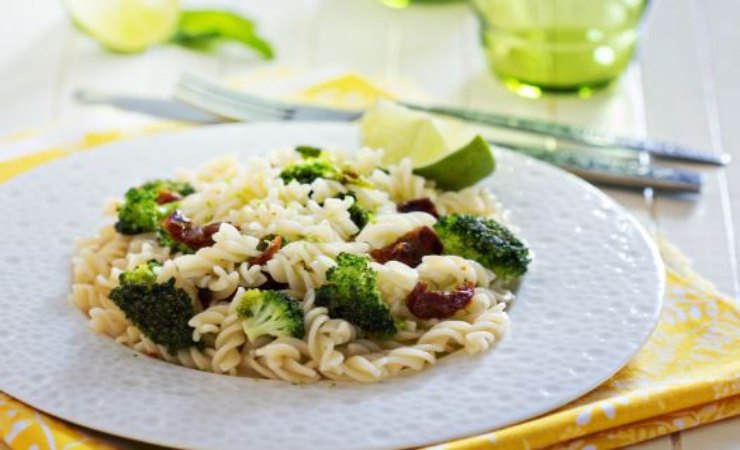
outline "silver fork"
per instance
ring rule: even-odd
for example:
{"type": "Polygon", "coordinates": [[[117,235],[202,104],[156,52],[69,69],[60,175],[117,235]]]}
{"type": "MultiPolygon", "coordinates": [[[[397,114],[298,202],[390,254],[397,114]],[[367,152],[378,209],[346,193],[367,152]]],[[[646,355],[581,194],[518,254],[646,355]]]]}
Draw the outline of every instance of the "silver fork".
{"type": "Polygon", "coordinates": [[[263,121],[267,120],[282,121],[354,121],[362,116],[362,112],[295,104],[263,98],[225,87],[217,83],[211,82],[189,74],[185,74],[180,77],[173,94],[176,99],[195,107],[230,120],[243,121],[263,121]]]}
{"type": "MultiPolygon", "coordinates": [[[[618,136],[604,131],[520,117],[455,108],[436,106],[426,106],[404,102],[399,102],[405,106],[414,109],[456,118],[485,125],[556,138],[577,143],[596,149],[620,149],[632,151],[637,153],[644,152],[656,157],[705,164],[724,165],[729,162],[730,156],[726,154],[713,154],[662,141],[618,136]]],[[[289,103],[260,97],[225,87],[217,83],[189,74],[185,74],[180,77],[173,96],[181,101],[231,120],[275,120],[352,121],[357,119],[362,115],[362,111],[354,111],[289,103]]]]}

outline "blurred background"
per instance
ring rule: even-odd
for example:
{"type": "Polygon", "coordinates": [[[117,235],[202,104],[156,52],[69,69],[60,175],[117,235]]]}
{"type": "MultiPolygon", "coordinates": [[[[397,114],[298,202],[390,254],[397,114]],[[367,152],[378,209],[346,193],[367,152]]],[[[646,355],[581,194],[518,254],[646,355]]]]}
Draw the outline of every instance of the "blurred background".
{"type": "MultiPolygon", "coordinates": [[[[568,90],[582,84],[600,86],[621,73],[631,58],[642,11],[647,3],[643,0],[536,0],[532,1],[492,0],[462,1],[418,0],[410,7],[399,9],[383,5],[380,0],[283,0],[271,2],[247,1],[181,1],[183,9],[219,9],[233,11],[254,20],[260,35],[274,48],[275,58],[267,62],[251,50],[232,42],[205,53],[168,45],[129,55],[102,52],[100,45],[76,30],[62,1],[34,0],[14,3],[3,19],[2,73],[6,81],[0,89],[0,98],[19,110],[15,120],[3,121],[1,128],[7,130],[41,122],[72,108],[70,93],[77,87],[165,95],[183,69],[227,79],[275,66],[298,71],[351,71],[396,85],[405,81],[438,101],[541,116],[540,102],[529,102],[505,92],[504,84],[517,91],[516,80],[521,76],[541,85],[568,90]],[[494,62],[506,84],[494,79],[488,68],[494,62]],[[50,107],[50,89],[56,97],[50,107]],[[543,43],[555,39],[555,45],[543,43]]],[[[677,50],[682,47],[675,35],[683,34],[688,42],[691,31],[688,6],[658,1],[651,18],[642,59],[659,68],[689,63],[689,59],[677,50]]],[[[88,31],[112,26],[95,5],[108,2],[71,0],[67,2],[88,31]]],[[[166,7],[177,2],[166,0],[142,1],[143,7],[166,7]]],[[[630,121],[630,105],[624,105],[615,121],[630,121]]],[[[152,19],[148,29],[166,28],[167,19],[152,19]]],[[[536,98],[539,91],[523,88],[518,93],[536,98]]],[[[384,0],[387,5],[404,6],[405,0],[384,0]]],[[[122,10],[118,20],[126,21],[122,10]]],[[[590,95],[588,88],[580,93],[590,95]]]]}

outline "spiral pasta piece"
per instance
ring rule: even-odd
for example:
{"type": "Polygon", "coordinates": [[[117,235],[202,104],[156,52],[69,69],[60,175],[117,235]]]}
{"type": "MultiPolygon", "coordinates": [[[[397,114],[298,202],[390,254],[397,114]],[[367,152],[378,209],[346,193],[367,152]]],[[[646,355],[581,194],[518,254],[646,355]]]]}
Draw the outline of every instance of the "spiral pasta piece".
{"type": "Polygon", "coordinates": [[[195,254],[178,256],[172,261],[181,277],[192,278],[201,277],[213,273],[216,266],[227,270],[232,271],[237,263],[247,261],[250,257],[254,257],[262,253],[257,248],[259,240],[251,236],[243,235],[234,226],[224,222],[220,227],[218,232],[213,235],[214,245],[200,249],[195,254]]]}
{"type": "Polygon", "coordinates": [[[202,336],[209,334],[218,334],[221,329],[225,319],[229,315],[230,307],[229,303],[223,303],[212,306],[205,310],[195,315],[188,323],[189,326],[193,327],[193,341],[198,342],[200,341],[202,336]]]}
{"type": "Polygon", "coordinates": [[[388,169],[388,173],[378,170],[374,171],[369,180],[374,183],[376,187],[388,193],[393,201],[397,203],[414,199],[425,197],[430,197],[434,195],[434,191],[429,187],[426,179],[420,176],[413,174],[413,166],[412,162],[409,158],[405,158],[399,164],[392,166],[388,169]]]}
{"type": "Polygon", "coordinates": [[[288,284],[291,290],[305,292],[310,289],[316,288],[325,283],[327,270],[336,264],[335,259],[338,254],[344,252],[360,254],[367,250],[367,246],[362,242],[320,243],[301,242],[291,243],[284,247],[266,264],[268,272],[273,279],[279,282],[288,284]]]}
{"type": "Polygon", "coordinates": [[[212,363],[214,371],[223,373],[236,374],[237,367],[241,362],[241,355],[240,348],[246,341],[246,337],[236,310],[244,292],[244,288],[239,288],[229,306],[228,313],[221,323],[219,331],[216,335],[214,346],[215,350],[212,363]]]}
{"type": "Polygon", "coordinates": [[[392,243],[405,234],[414,229],[423,226],[431,226],[436,223],[436,219],[428,213],[422,212],[412,212],[408,213],[395,213],[377,216],[375,221],[365,226],[359,235],[355,236],[357,241],[369,243],[371,249],[381,248],[392,243]]]}
{"type": "Polygon", "coordinates": [[[304,363],[308,354],[308,347],[304,341],[293,338],[282,337],[255,350],[250,351],[246,358],[247,365],[266,378],[277,379],[294,383],[304,383],[319,380],[319,375],[314,368],[312,362],[304,363]]]}
{"type": "Polygon", "coordinates": [[[426,282],[439,289],[452,289],[465,283],[471,283],[478,286],[489,287],[495,278],[493,273],[483,267],[477,262],[453,255],[430,255],[422,257],[422,262],[417,268],[420,281],[426,282]]]}

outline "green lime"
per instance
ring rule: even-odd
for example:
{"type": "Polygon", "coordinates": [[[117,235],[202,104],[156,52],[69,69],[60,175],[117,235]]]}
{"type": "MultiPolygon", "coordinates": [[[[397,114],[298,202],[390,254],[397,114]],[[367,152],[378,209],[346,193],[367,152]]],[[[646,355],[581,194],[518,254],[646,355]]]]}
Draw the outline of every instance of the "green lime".
{"type": "Polygon", "coordinates": [[[385,149],[383,164],[394,164],[406,157],[411,158],[415,173],[435,181],[440,188],[451,190],[458,190],[473,185],[493,172],[495,168],[495,161],[488,142],[462,122],[437,118],[427,113],[416,111],[388,101],[379,101],[367,110],[361,121],[361,129],[363,144],[368,147],[385,149]]]}
{"type": "Polygon", "coordinates": [[[74,21],[80,28],[107,48],[113,51],[125,53],[132,53],[145,50],[152,45],[167,41],[174,33],[178,24],[179,14],[179,0],[66,0],[67,6],[74,21]]]}
{"type": "Polygon", "coordinates": [[[415,168],[413,173],[435,181],[437,186],[446,190],[459,190],[471,186],[495,171],[495,161],[488,142],[478,134],[469,143],[445,157],[427,166],[415,168]]]}

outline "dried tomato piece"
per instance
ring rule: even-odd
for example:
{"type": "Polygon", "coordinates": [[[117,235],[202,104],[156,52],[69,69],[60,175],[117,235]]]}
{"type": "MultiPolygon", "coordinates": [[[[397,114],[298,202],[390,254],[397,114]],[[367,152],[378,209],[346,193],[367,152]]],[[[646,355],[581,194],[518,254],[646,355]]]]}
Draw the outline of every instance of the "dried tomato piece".
{"type": "Polygon", "coordinates": [[[201,227],[192,223],[190,219],[186,217],[177,209],[164,221],[163,225],[166,230],[175,241],[182,243],[194,250],[214,245],[212,236],[218,231],[222,222],[216,222],[201,227]]]}
{"type": "Polygon", "coordinates": [[[465,308],[471,300],[474,294],[474,287],[473,283],[468,282],[458,287],[453,291],[440,291],[428,290],[428,285],[423,282],[418,282],[407,298],[406,303],[409,310],[413,315],[421,319],[431,319],[435,318],[440,319],[448,318],[454,315],[456,311],[465,308]]]}
{"type": "Polygon", "coordinates": [[[202,309],[206,309],[210,306],[214,299],[212,291],[206,288],[199,288],[197,292],[197,297],[201,305],[202,309]]]}
{"type": "Polygon", "coordinates": [[[170,203],[181,200],[184,197],[176,192],[160,191],[155,200],[157,204],[161,204],[159,205],[170,203]]]}
{"type": "Polygon", "coordinates": [[[260,265],[264,264],[272,258],[274,254],[278,252],[282,246],[282,242],[283,238],[278,235],[273,238],[267,246],[267,248],[259,255],[250,259],[249,262],[250,265],[260,265]]]}
{"type": "Polygon", "coordinates": [[[423,226],[415,229],[405,234],[392,244],[382,248],[374,250],[370,252],[371,256],[379,263],[384,263],[393,260],[401,262],[411,267],[417,267],[421,262],[423,256],[437,254],[441,254],[443,250],[443,246],[436,234],[434,230],[427,226],[423,226]]]}
{"type": "Polygon", "coordinates": [[[342,173],[344,177],[348,179],[349,180],[356,180],[360,178],[359,174],[349,169],[345,169],[342,173]]]}
{"type": "Polygon", "coordinates": [[[435,205],[429,198],[425,197],[411,200],[397,204],[397,211],[405,213],[412,212],[424,212],[429,214],[438,219],[439,215],[435,205]]]}

